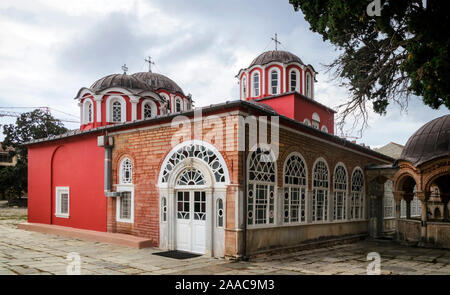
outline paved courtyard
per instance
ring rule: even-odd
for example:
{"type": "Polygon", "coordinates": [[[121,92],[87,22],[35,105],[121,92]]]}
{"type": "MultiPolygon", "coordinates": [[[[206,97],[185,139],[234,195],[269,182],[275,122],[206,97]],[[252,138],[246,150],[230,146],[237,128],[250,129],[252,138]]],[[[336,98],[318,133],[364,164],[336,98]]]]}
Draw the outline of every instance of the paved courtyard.
{"type": "Polygon", "coordinates": [[[65,259],[70,252],[79,253],[81,260],[81,274],[365,274],[368,265],[367,256],[368,252],[378,252],[381,257],[381,274],[450,274],[450,251],[429,249],[410,248],[387,242],[379,242],[367,241],[312,250],[308,250],[260,257],[247,262],[234,262],[223,259],[200,257],[183,260],[179,260],[152,255],[162,250],[156,249],[135,249],[101,243],[91,242],[20,230],[15,226],[19,223],[26,221],[26,210],[15,208],[0,208],[0,274],[65,274],[69,261],[65,259]]]}

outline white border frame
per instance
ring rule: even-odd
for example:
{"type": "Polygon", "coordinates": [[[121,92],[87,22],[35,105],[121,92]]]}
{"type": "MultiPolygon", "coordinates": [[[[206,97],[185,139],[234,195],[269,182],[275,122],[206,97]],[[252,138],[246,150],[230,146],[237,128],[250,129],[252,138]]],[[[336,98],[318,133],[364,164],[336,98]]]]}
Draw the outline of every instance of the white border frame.
{"type": "Polygon", "coordinates": [[[70,216],[70,187],[68,186],[56,186],[55,189],[55,216],[61,218],[69,218],[70,216]],[[68,195],[68,213],[61,213],[61,194],[63,193],[67,193],[68,195]]]}
{"type": "Polygon", "coordinates": [[[118,95],[112,95],[107,98],[106,103],[106,122],[113,123],[121,123],[119,122],[113,122],[112,117],[112,105],[115,101],[119,101],[121,104],[121,122],[126,122],[126,101],[122,96],[118,95]]]}

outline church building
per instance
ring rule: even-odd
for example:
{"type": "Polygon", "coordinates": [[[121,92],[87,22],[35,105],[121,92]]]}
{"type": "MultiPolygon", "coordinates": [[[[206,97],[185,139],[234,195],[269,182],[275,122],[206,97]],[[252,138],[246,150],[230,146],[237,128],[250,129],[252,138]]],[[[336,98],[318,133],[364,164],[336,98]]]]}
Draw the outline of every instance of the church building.
{"type": "Polygon", "coordinates": [[[145,245],[170,250],[178,250],[220,257],[237,258],[275,250],[293,248],[308,244],[353,240],[367,236],[371,232],[368,168],[393,166],[395,159],[334,135],[334,110],[318,101],[314,93],[317,72],[293,53],[276,50],[262,53],[238,73],[240,99],[194,109],[192,99],[171,78],[152,72],[113,74],[99,79],[90,86],[81,88],[75,97],[80,108],[80,128],[61,135],[28,142],[29,177],[29,204],[28,225],[69,228],[137,237],[148,241],[145,245]]]}

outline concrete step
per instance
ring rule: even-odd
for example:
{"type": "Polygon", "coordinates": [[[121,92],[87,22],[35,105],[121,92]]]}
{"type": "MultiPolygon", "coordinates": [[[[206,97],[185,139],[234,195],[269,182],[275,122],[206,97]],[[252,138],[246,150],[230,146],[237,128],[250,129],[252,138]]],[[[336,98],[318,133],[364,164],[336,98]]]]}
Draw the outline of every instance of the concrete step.
{"type": "Polygon", "coordinates": [[[19,229],[38,232],[48,234],[53,234],[66,237],[79,239],[113,244],[130,247],[141,249],[155,246],[152,240],[146,238],[134,236],[126,234],[103,232],[61,226],[36,223],[27,223],[21,223],[17,225],[19,229]]]}

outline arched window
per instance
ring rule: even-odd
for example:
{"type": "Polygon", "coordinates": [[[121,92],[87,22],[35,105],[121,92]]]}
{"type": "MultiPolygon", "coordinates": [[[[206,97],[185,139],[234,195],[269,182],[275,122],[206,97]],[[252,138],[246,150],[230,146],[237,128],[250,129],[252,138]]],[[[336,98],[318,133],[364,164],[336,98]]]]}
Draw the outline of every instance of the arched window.
{"type": "Polygon", "coordinates": [[[89,99],[85,99],[84,104],[83,123],[85,124],[92,123],[94,120],[94,113],[93,104],[91,100],[89,99]]]}
{"type": "Polygon", "coordinates": [[[312,126],[317,129],[319,129],[320,125],[320,116],[316,113],[314,112],[312,115],[312,126]]]}
{"type": "Polygon", "coordinates": [[[152,117],[153,112],[152,111],[152,107],[150,103],[151,102],[146,102],[145,104],[144,102],[143,111],[143,119],[147,119],[152,117]]]}
{"type": "Polygon", "coordinates": [[[347,186],[347,173],[345,168],[342,164],[338,164],[335,169],[334,174],[334,201],[333,220],[346,220],[346,208],[347,186]]]}
{"type": "Polygon", "coordinates": [[[132,182],[133,171],[132,170],[132,163],[130,159],[129,158],[125,158],[121,161],[120,168],[119,183],[122,184],[131,184],[132,182]]]}
{"type": "Polygon", "coordinates": [[[415,185],[413,189],[414,196],[412,201],[411,202],[411,217],[420,217],[421,215],[421,211],[422,205],[420,200],[418,199],[417,194],[417,186],[415,185]]]}
{"type": "Polygon", "coordinates": [[[192,168],[185,170],[179,177],[177,181],[177,185],[182,186],[196,186],[205,185],[206,183],[205,178],[202,172],[195,168],[192,168]]]}
{"type": "Polygon", "coordinates": [[[300,155],[296,154],[292,154],[286,161],[284,169],[284,223],[306,222],[306,200],[307,172],[306,165],[300,155]]]}
{"type": "Polygon", "coordinates": [[[322,132],[328,133],[328,129],[327,128],[324,124],[321,129],[322,132]]]}
{"type": "Polygon", "coordinates": [[[257,71],[252,74],[252,95],[253,97],[257,97],[260,96],[260,75],[257,71]]]}
{"type": "Polygon", "coordinates": [[[384,206],[384,217],[387,218],[391,218],[395,217],[395,202],[393,192],[393,184],[392,180],[387,180],[384,185],[383,208],[384,206]]]}
{"type": "Polygon", "coordinates": [[[273,95],[279,94],[280,92],[280,79],[279,70],[277,69],[272,69],[270,72],[270,93],[273,95]]]}
{"type": "Polygon", "coordinates": [[[364,177],[362,171],[359,169],[355,169],[352,175],[351,184],[351,202],[350,215],[350,219],[363,219],[364,197],[364,177]]]}
{"type": "Polygon", "coordinates": [[[221,227],[220,228],[224,226],[224,210],[223,201],[220,197],[217,201],[217,215],[216,213],[217,219],[217,227],[221,227]]]}
{"type": "Polygon", "coordinates": [[[132,161],[128,158],[124,158],[121,162],[119,168],[119,184],[116,190],[120,192],[120,197],[117,198],[116,215],[117,221],[124,222],[133,222],[134,200],[134,190],[132,184],[133,174],[132,161]]]}
{"type": "Polygon", "coordinates": [[[305,118],[303,122],[305,125],[311,126],[311,121],[310,123],[309,119],[305,118]]]}
{"type": "Polygon", "coordinates": [[[249,158],[248,177],[249,175],[248,194],[248,214],[247,218],[249,226],[250,225],[274,224],[275,218],[275,190],[276,174],[275,161],[270,151],[266,151],[259,148],[256,151],[252,152],[249,158]]]}
{"type": "Polygon", "coordinates": [[[175,111],[177,112],[181,112],[182,110],[182,104],[180,99],[178,97],[176,100],[175,107],[175,111]]]}
{"type": "Polygon", "coordinates": [[[246,77],[245,75],[242,79],[241,85],[242,89],[242,97],[243,99],[247,98],[247,82],[246,77]]]}
{"type": "Polygon", "coordinates": [[[160,183],[167,183],[171,172],[178,164],[188,158],[195,158],[199,159],[203,161],[208,165],[212,172],[217,183],[224,183],[228,182],[228,177],[226,172],[225,163],[219,153],[211,148],[207,147],[200,143],[190,143],[183,146],[174,149],[168,156],[163,165],[160,176],[160,183]]]}
{"type": "Polygon", "coordinates": [[[311,75],[308,71],[306,74],[306,96],[310,98],[312,98],[311,92],[312,88],[311,83],[311,75]]]}
{"type": "Polygon", "coordinates": [[[326,164],[323,160],[318,160],[314,166],[313,173],[313,182],[312,215],[312,221],[315,222],[320,221],[324,221],[328,220],[328,199],[329,181],[329,177],[328,168],[326,164]]]}
{"type": "Polygon", "coordinates": [[[114,101],[112,104],[112,122],[122,122],[122,106],[120,102],[118,101],[114,101]]]}
{"type": "Polygon", "coordinates": [[[298,91],[298,80],[297,82],[298,76],[297,71],[293,69],[293,70],[290,71],[290,91],[298,91]]]}

